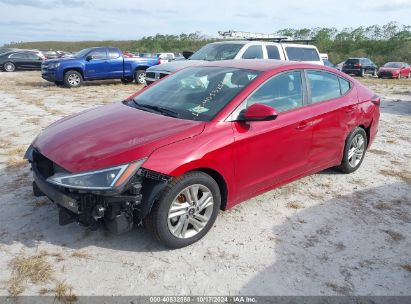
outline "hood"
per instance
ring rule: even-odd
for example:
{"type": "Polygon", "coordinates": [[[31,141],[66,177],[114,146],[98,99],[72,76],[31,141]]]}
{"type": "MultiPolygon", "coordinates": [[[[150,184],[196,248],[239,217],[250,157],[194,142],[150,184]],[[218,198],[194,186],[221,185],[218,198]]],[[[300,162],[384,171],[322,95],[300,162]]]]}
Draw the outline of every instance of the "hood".
{"type": "Polygon", "coordinates": [[[43,61],[44,64],[55,63],[59,63],[73,61],[78,61],[79,59],[80,58],[68,57],[61,57],[63,58],[51,59],[47,59],[43,61]]]}
{"type": "Polygon", "coordinates": [[[154,66],[147,69],[147,72],[165,71],[173,73],[184,68],[191,66],[196,66],[204,64],[208,62],[209,61],[197,60],[177,60],[179,61],[174,61],[154,66]]]}
{"type": "Polygon", "coordinates": [[[59,120],[48,127],[38,136],[32,145],[43,155],[68,171],[75,173],[100,169],[134,161],[148,156],[157,148],[200,134],[204,128],[205,122],[183,120],[143,111],[130,107],[122,103],[117,103],[99,107],[59,120]]]}

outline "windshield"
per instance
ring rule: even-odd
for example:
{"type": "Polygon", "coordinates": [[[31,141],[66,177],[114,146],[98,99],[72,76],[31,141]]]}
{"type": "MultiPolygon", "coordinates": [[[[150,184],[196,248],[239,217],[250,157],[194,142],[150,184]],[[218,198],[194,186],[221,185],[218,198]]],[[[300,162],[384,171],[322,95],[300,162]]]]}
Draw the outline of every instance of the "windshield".
{"type": "Polygon", "coordinates": [[[228,60],[233,59],[244,45],[239,43],[233,44],[221,44],[210,44],[206,45],[193,54],[189,59],[192,60],[205,60],[209,61],[224,60],[228,60]]]}
{"type": "Polygon", "coordinates": [[[208,121],[214,118],[217,113],[222,109],[241,91],[261,73],[256,71],[232,68],[214,67],[191,67],[176,73],[147,89],[143,92],[135,97],[128,105],[144,110],[178,118],[191,120],[208,121]]]}
{"type": "Polygon", "coordinates": [[[73,57],[80,58],[85,56],[91,49],[92,48],[89,48],[81,50],[73,55],[73,57]]]}
{"type": "Polygon", "coordinates": [[[383,66],[386,67],[395,68],[399,68],[403,65],[400,63],[394,62],[390,62],[388,63],[387,63],[383,66]]]}

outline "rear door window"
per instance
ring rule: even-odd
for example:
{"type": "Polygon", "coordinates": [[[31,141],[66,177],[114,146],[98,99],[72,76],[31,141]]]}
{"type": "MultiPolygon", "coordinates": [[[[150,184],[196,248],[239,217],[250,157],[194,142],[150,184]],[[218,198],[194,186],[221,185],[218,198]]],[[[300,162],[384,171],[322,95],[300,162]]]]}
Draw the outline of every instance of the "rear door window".
{"type": "Polygon", "coordinates": [[[308,70],[307,74],[309,85],[308,83],[311,93],[311,102],[316,103],[336,98],[341,96],[340,83],[337,75],[331,73],[320,71],[308,70]]]}
{"type": "Polygon", "coordinates": [[[253,45],[249,47],[248,48],[244,53],[242,57],[244,59],[262,59],[263,57],[262,45],[253,45]]]}
{"type": "Polygon", "coordinates": [[[120,54],[118,50],[114,48],[109,48],[109,58],[112,59],[116,59],[120,57],[120,54]]]}
{"type": "Polygon", "coordinates": [[[302,61],[318,61],[321,59],[320,58],[317,51],[313,48],[293,47],[286,47],[285,49],[289,60],[302,61]]]}
{"type": "Polygon", "coordinates": [[[266,46],[268,57],[268,59],[281,59],[279,51],[277,46],[273,45],[268,45],[266,46]]]}
{"type": "Polygon", "coordinates": [[[339,79],[341,95],[345,95],[350,89],[351,87],[350,82],[343,78],[339,77],[339,79]]]}

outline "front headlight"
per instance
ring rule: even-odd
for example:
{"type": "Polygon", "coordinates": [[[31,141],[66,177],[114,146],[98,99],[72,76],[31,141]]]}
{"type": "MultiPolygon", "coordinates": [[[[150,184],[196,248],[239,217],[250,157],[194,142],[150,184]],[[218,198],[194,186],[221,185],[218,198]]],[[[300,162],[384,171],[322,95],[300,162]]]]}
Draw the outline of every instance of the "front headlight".
{"type": "Polygon", "coordinates": [[[49,69],[53,69],[59,67],[60,65],[60,63],[50,63],[48,66],[49,69]]]}
{"type": "Polygon", "coordinates": [[[127,164],[95,171],[86,172],[77,174],[57,173],[47,179],[48,182],[64,187],[78,189],[101,190],[110,190],[124,185],[142,165],[146,159],[146,158],[127,164]]]}

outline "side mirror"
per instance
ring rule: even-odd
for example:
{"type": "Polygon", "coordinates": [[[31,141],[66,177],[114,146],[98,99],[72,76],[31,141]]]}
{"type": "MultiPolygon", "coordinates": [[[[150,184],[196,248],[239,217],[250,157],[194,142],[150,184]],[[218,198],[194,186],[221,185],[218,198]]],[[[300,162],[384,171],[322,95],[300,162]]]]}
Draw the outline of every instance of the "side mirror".
{"type": "Polygon", "coordinates": [[[189,51],[183,51],[183,53],[182,53],[184,58],[187,59],[189,59],[193,54],[193,52],[189,51]]]}
{"type": "Polygon", "coordinates": [[[254,103],[246,109],[240,113],[238,121],[266,121],[275,120],[278,116],[278,115],[277,111],[273,108],[269,106],[262,104],[258,103],[254,103]]]}
{"type": "Polygon", "coordinates": [[[93,56],[91,55],[87,55],[86,57],[86,61],[91,61],[93,58],[93,56]]]}

